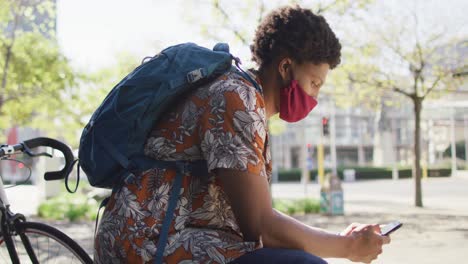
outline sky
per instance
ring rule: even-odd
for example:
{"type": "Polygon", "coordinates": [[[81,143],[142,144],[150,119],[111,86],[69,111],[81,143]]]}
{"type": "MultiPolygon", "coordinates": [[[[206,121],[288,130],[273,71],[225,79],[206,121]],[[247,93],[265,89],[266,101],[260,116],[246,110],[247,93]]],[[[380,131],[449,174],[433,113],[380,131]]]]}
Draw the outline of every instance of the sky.
{"type": "Polygon", "coordinates": [[[59,43],[66,56],[70,58],[75,66],[92,70],[112,64],[119,53],[126,52],[142,57],[156,54],[159,48],[189,40],[196,42],[201,40],[196,33],[197,29],[178,16],[181,10],[180,0],[165,1],[137,0],[130,1],[118,0],[58,0],[57,7],[57,34],[59,43]]]}
{"type": "MultiPolygon", "coordinates": [[[[170,45],[189,41],[208,46],[215,44],[200,35],[199,21],[216,23],[208,6],[209,0],[199,0],[195,1],[183,0],[86,0],[57,0],[57,33],[59,44],[67,57],[71,60],[73,65],[78,68],[93,71],[103,67],[109,66],[116,61],[116,56],[120,53],[130,53],[142,58],[147,56],[156,54],[160,49],[170,45]]],[[[404,10],[414,6],[429,19],[440,20],[440,24],[455,28],[463,35],[468,36],[468,19],[466,13],[468,9],[468,0],[390,0],[377,2],[386,4],[373,10],[373,16],[379,16],[382,10],[395,7],[404,10]]],[[[248,55],[248,47],[244,47],[239,51],[244,57],[248,55]]],[[[251,23],[247,21],[237,21],[236,24],[251,23]]],[[[236,49],[238,45],[231,43],[231,48],[236,49]]],[[[224,4],[228,1],[219,1],[224,4]]],[[[337,27],[341,25],[337,22],[337,27]]]]}

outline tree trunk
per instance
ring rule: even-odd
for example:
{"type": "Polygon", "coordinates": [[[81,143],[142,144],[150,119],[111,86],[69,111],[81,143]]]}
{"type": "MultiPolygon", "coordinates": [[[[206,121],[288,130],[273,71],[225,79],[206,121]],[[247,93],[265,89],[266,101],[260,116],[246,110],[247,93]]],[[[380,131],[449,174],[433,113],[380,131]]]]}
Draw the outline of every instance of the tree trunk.
{"type": "MultiPolygon", "coordinates": [[[[8,73],[10,60],[11,60],[12,52],[16,37],[16,32],[17,28],[20,18],[21,11],[20,9],[16,11],[18,12],[14,12],[14,19],[13,26],[11,30],[11,42],[5,47],[6,49],[5,59],[3,72],[1,85],[0,96],[0,116],[2,113],[2,108],[4,103],[6,99],[4,95],[6,94],[6,89],[8,73]]],[[[19,1],[18,6],[19,8],[23,5],[22,1],[19,1]]]]}
{"type": "Polygon", "coordinates": [[[8,72],[10,59],[12,54],[12,47],[11,45],[7,47],[7,51],[5,56],[5,60],[3,72],[1,85],[0,102],[0,114],[5,99],[3,95],[6,94],[5,88],[6,90],[8,72]]]}
{"type": "Polygon", "coordinates": [[[420,122],[422,106],[422,99],[416,96],[413,98],[415,117],[415,122],[414,141],[415,139],[414,148],[415,157],[414,161],[415,175],[413,175],[415,182],[415,207],[423,207],[422,197],[421,178],[421,169],[420,162],[421,158],[420,135],[421,137],[420,128],[420,122]]]}

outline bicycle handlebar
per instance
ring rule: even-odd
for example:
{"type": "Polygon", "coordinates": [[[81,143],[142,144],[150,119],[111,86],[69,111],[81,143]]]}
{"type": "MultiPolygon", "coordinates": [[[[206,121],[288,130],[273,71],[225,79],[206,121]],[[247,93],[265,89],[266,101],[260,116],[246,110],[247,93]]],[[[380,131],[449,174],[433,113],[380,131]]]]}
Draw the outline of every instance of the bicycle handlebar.
{"type": "Polygon", "coordinates": [[[21,144],[11,145],[2,145],[0,149],[0,158],[3,158],[4,156],[13,154],[18,152],[19,151],[23,152],[24,148],[23,144],[19,143],[21,144]]]}
{"type": "Polygon", "coordinates": [[[64,154],[65,160],[65,166],[59,171],[55,171],[47,172],[43,175],[46,181],[64,179],[70,172],[73,165],[74,159],[73,153],[69,147],[63,143],[57,140],[49,138],[44,137],[40,137],[27,140],[21,143],[14,145],[7,146],[0,148],[0,157],[6,155],[13,154],[19,151],[24,152],[31,156],[31,153],[28,153],[27,150],[43,146],[52,148],[58,150],[64,154]]]}

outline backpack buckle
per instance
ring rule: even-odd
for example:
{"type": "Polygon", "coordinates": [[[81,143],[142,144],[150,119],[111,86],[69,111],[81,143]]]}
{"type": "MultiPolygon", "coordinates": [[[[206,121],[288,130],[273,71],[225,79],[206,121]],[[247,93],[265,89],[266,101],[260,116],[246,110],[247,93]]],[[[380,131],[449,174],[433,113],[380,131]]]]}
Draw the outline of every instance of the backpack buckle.
{"type": "Polygon", "coordinates": [[[240,59],[241,58],[236,57],[231,55],[233,60],[235,61],[236,66],[241,67],[239,65],[243,64],[242,63],[240,59]]]}
{"type": "Polygon", "coordinates": [[[200,68],[195,70],[194,70],[188,73],[187,75],[187,79],[188,83],[194,83],[207,76],[206,75],[204,68],[200,68]]]}

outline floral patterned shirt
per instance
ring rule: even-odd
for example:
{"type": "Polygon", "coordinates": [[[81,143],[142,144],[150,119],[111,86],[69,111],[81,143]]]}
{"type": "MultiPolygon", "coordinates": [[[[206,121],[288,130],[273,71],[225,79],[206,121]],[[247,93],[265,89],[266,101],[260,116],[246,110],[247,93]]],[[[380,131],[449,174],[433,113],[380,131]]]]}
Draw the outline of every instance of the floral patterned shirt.
{"type": "MultiPolygon", "coordinates": [[[[271,164],[265,108],[263,96],[252,84],[235,72],[228,72],[213,82],[197,89],[167,113],[157,124],[148,137],[145,147],[145,155],[158,160],[206,160],[208,170],[203,177],[184,175],[182,187],[172,222],[164,254],[164,262],[169,263],[227,263],[246,253],[262,247],[261,241],[253,242],[245,242],[226,195],[221,186],[220,181],[212,171],[217,168],[231,168],[271,180],[271,164]]],[[[95,240],[95,263],[153,263],[159,235],[167,208],[173,180],[175,176],[175,170],[155,168],[143,173],[113,193],[103,215],[95,240]]]]}

